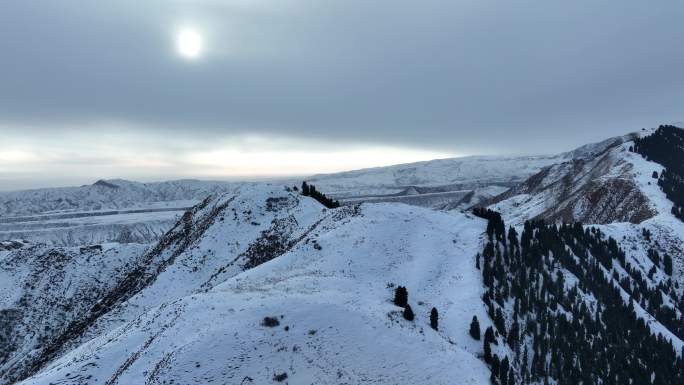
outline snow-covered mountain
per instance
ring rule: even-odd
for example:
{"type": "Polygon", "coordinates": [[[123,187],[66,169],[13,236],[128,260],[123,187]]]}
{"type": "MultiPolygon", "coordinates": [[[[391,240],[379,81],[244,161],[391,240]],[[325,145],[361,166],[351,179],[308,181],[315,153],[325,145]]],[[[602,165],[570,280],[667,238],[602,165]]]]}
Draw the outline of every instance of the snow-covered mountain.
{"type": "MultiPolygon", "coordinates": [[[[155,243],[180,217],[189,208],[210,195],[231,190],[237,183],[188,180],[148,183],[119,180],[99,180],[91,185],[77,187],[42,189],[0,193],[0,240],[24,239],[36,243],[45,243],[58,246],[73,246],[111,242],[128,243],[155,243]]],[[[306,179],[317,186],[319,190],[347,204],[366,202],[394,202],[448,210],[464,210],[491,200],[549,166],[571,161],[578,162],[591,162],[595,156],[613,143],[609,141],[583,146],[573,151],[553,156],[534,156],[500,157],[485,156],[445,159],[315,176],[306,179]]],[[[301,185],[301,179],[286,181],[292,185],[301,185]]]]}
{"type": "MultiPolygon", "coordinates": [[[[0,193],[0,240],[23,239],[60,246],[72,246],[113,242],[151,243],[157,241],[179,219],[183,212],[210,195],[228,191],[238,183],[187,180],[147,183],[120,180],[101,180],[91,185],[76,187],[41,189],[0,193]]],[[[315,176],[306,179],[316,184],[320,190],[349,204],[364,202],[397,202],[436,208],[464,209],[496,196],[547,166],[567,159],[568,153],[556,156],[474,157],[446,159],[315,176]]],[[[301,185],[301,179],[286,182],[292,185],[301,185]]]]}
{"type": "Polygon", "coordinates": [[[571,151],[555,155],[529,156],[474,156],[444,159],[351,171],[331,174],[317,175],[307,178],[308,183],[316,185],[318,189],[347,203],[370,202],[398,202],[446,210],[464,210],[484,203],[525,181],[532,176],[551,166],[571,162],[590,162],[623,138],[611,138],[604,141],[585,145],[571,151]]]}
{"type": "MultiPolygon", "coordinates": [[[[275,374],[287,373],[290,381],[313,383],[363,382],[448,383],[458,374],[467,383],[487,383],[486,367],[477,357],[479,347],[461,328],[474,314],[485,320],[478,275],[470,256],[478,249],[484,221],[461,214],[456,216],[420,208],[391,204],[352,206],[327,211],[316,202],[275,186],[244,186],[236,191],[205,202],[178,224],[155,248],[147,252],[129,275],[108,290],[94,307],[82,311],[80,321],[51,326],[40,347],[29,344],[22,360],[13,356],[4,367],[4,379],[20,378],[41,368],[40,373],[24,383],[53,383],[63,381],[74,383],[238,383],[247,377],[256,383],[270,382],[275,374]],[[402,319],[400,309],[391,304],[394,285],[407,285],[417,317],[414,323],[402,319]],[[434,305],[445,318],[439,332],[430,329],[427,316],[434,305]],[[277,317],[280,326],[272,328],[260,324],[266,316],[277,317]],[[401,365],[412,361],[421,370],[401,365]],[[232,356],[217,359],[229,350],[232,356]],[[389,349],[397,354],[383,354],[389,349]]],[[[52,290],[58,294],[67,282],[56,282],[52,290]]],[[[16,260],[19,254],[13,252],[7,260],[16,260]]],[[[84,275],[90,268],[79,269],[84,275]]]]}
{"type": "MultiPolygon", "coordinates": [[[[22,239],[59,246],[72,246],[113,242],[151,243],[157,241],[180,217],[184,211],[210,195],[231,190],[237,183],[186,180],[149,183],[142,183],[123,180],[100,180],[91,185],[76,187],[41,189],[0,193],[0,240],[22,239]]],[[[397,202],[435,208],[466,209],[501,193],[547,166],[567,159],[570,153],[555,156],[471,157],[438,160],[317,176],[306,178],[317,185],[320,190],[349,204],[364,202],[397,202]]],[[[301,179],[286,182],[292,185],[301,185],[301,179]]]]}
{"type": "Polygon", "coordinates": [[[210,195],[231,189],[235,183],[186,180],[149,183],[142,183],[123,180],[99,180],[95,184],[78,187],[41,189],[0,193],[0,239],[25,239],[37,243],[45,243],[60,246],[72,246],[110,242],[129,243],[150,243],[156,241],[169,230],[185,211],[210,195]]]}
{"type": "Polygon", "coordinates": [[[430,161],[312,176],[306,179],[321,190],[345,203],[376,202],[397,202],[439,209],[466,209],[503,192],[549,165],[563,161],[568,154],[561,154],[554,156],[520,156],[516,157],[494,156],[475,156],[435,160],[430,161]]]}
{"type": "Polygon", "coordinates": [[[565,158],[565,154],[556,156],[523,156],[515,157],[493,156],[474,156],[444,159],[351,171],[331,174],[316,175],[306,179],[331,194],[342,198],[369,195],[385,195],[402,192],[411,187],[424,187],[427,193],[431,187],[433,192],[465,189],[494,184],[508,186],[521,182],[544,167],[565,158]]]}
{"type": "Polygon", "coordinates": [[[638,154],[628,151],[640,133],[635,133],[619,137],[613,138],[596,145],[594,152],[546,167],[522,183],[491,199],[488,203],[490,208],[502,213],[509,223],[520,224],[529,219],[542,219],[552,222],[578,222],[596,224],[604,224],[618,222],[640,223],[661,213],[670,211],[671,203],[664,204],[665,197],[656,184],[657,180],[652,177],[654,171],[659,174],[664,170],[662,165],[648,161],[638,154]]]}
{"type": "Polygon", "coordinates": [[[72,324],[79,322],[87,311],[97,304],[133,271],[140,267],[143,262],[140,258],[145,249],[143,245],[105,244],[87,247],[53,248],[42,245],[27,245],[7,251],[0,251],[0,376],[5,380],[14,376],[18,368],[30,364],[35,356],[43,350],[72,324]]]}
{"type": "MultiPolygon", "coordinates": [[[[113,243],[76,247],[55,247],[23,242],[0,242],[0,384],[266,384],[270,383],[373,384],[562,384],[683,383],[684,367],[684,226],[652,173],[662,174],[663,167],[630,150],[637,134],[629,134],[544,160],[532,157],[526,172],[509,190],[491,200],[492,211],[462,212],[448,204],[437,210],[394,202],[349,203],[331,210],[286,185],[261,183],[224,185],[189,209],[178,210],[178,220],[152,245],[113,243]],[[392,302],[405,286],[411,311],[392,302]],[[438,313],[436,329],[431,327],[431,309],[438,313]]],[[[406,196],[426,195],[458,173],[433,178],[437,184],[407,183],[406,196]]],[[[371,189],[400,182],[372,182],[367,173],[356,174],[371,189]]],[[[493,177],[481,182],[483,187],[505,183],[493,177]]],[[[324,178],[311,180],[327,194],[324,178]]],[[[392,171],[375,170],[380,175],[391,175],[399,166],[392,171]]]]}
{"type": "Polygon", "coordinates": [[[232,183],[191,180],[145,183],[134,182],[120,179],[100,180],[92,184],[77,187],[52,188],[4,192],[0,192],[0,218],[41,214],[68,213],[73,212],[133,209],[171,208],[191,206],[213,193],[224,191],[232,185],[232,183]]]}

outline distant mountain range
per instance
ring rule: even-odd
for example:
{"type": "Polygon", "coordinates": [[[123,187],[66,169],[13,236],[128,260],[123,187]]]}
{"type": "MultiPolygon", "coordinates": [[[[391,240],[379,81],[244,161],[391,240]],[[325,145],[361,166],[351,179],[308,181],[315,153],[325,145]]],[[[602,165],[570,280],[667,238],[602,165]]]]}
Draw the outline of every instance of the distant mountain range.
{"type": "MultiPolygon", "coordinates": [[[[100,243],[109,241],[148,243],[159,239],[175,222],[185,210],[213,194],[233,191],[241,183],[190,180],[144,183],[116,179],[98,181],[88,186],[40,189],[0,193],[0,239],[25,239],[57,245],[72,246],[89,243],[100,243]]],[[[314,176],[305,179],[317,186],[319,190],[347,204],[366,202],[395,202],[449,210],[467,209],[490,199],[523,182],[546,167],[573,159],[586,159],[605,148],[611,141],[581,147],[574,151],[553,156],[528,156],[510,157],[482,156],[446,159],[314,176]]],[[[287,184],[300,185],[302,180],[290,180],[287,184]]]]}

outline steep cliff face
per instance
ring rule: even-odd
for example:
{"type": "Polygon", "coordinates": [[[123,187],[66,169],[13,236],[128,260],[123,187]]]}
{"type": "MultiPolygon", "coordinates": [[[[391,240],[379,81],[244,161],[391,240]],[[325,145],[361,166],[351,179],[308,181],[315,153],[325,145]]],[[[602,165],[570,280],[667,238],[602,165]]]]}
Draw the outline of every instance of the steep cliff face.
{"type": "Polygon", "coordinates": [[[651,173],[663,167],[641,159],[628,151],[635,134],[613,139],[604,143],[593,152],[572,160],[547,167],[521,184],[492,199],[489,203],[491,208],[501,212],[508,218],[508,222],[519,224],[529,219],[543,219],[553,222],[578,222],[597,224],[620,222],[640,223],[658,214],[657,206],[645,191],[645,187],[649,185],[651,173]]]}

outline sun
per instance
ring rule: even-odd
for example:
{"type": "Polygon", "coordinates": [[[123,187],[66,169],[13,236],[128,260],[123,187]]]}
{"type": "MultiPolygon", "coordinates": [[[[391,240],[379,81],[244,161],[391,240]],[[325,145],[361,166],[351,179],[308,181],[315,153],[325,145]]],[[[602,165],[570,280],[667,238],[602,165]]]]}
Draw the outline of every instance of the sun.
{"type": "Polygon", "coordinates": [[[203,49],[203,40],[201,35],[194,29],[185,28],[179,31],[176,36],[176,44],[177,52],[183,57],[189,59],[195,59],[201,56],[203,49]]]}

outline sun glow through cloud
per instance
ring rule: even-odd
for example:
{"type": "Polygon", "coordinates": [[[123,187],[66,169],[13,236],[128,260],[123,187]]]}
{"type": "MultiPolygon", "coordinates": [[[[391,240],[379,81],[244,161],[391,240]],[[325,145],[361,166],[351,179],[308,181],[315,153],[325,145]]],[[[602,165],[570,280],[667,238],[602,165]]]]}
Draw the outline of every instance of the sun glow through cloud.
{"type": "Polygon", "coordinates": [[[202,35],[196,30],[192,28],[185,27],[178,31],[176,37],[176,47],[178,54],[187,59],[196,59],[202,55],[204,48],[204,43],[202,35]]]}

